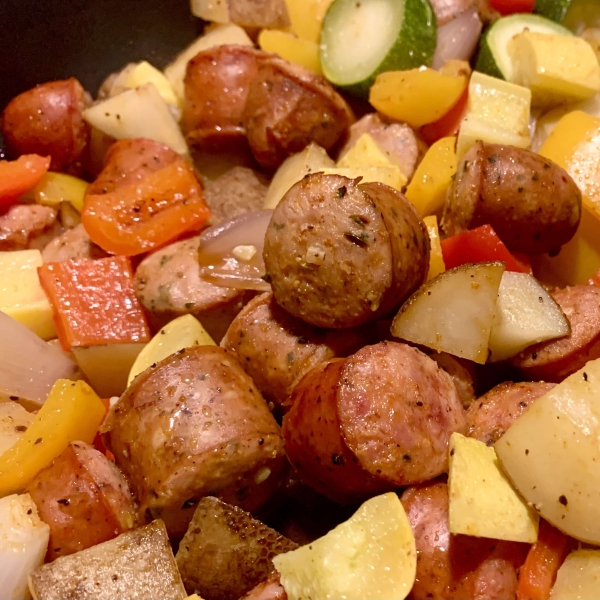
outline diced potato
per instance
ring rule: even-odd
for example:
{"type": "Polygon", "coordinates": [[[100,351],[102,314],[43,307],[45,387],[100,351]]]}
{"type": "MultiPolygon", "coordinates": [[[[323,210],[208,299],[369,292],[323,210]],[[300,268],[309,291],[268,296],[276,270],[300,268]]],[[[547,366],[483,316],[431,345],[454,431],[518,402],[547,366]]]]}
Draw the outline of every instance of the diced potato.
{"type": "Polygon", "coordinates": [[[49,526],[40,520],[36,505],[28,494],[13,495],[0,499],[0,589],[3,600],[25,600],[30,598],[28,587],[28,578],[31,572],[42,564],[46,553],[49,539],[49,526]]]}
{"type": "Polygon", "coordinates": [[[168,107],[156,87],[152,84],[147,84],[138,88],[126,91],[86,109],[83,114],[84,118],[89,124],[105,134],[116,139],[136,138],[143,137],[165,144],[182,155],[188,155],[187,145],[178,125],[168,107]]]}
{"type": "Polygon", "coordinates": [[[285,160],[275,173],[268,190],[264,204],[264,209],[274,209],[282,198],[293,185],[299,181],[306,175],[310,173],[322,171],[326,168],[334,167],[335,163],[328,155],[326,151],[315,143],[311,143],[301,152],[291,156],[285,160]]]}
{"type": "Polygon", "coordinates": [[[364,132],[354,144],[337,162],[337,167],[355,169],[359,169],[362,167],[393,167],[394,165],[370,134],[364,132]]]}
{"type": "Polygon", "coordinates": [[[423,221],[427,229],[430,241],[430,259],[427,280],[433,279],[446,270],[442,252],[437,219],[435,215],[424,217],[423,221]]]}
{"type": "Polygon", "coordinates": [[[600,596],[600,550],[577,550],[569,554],[558,571],[556,580],[550,596],[550,600],[597,600],[600,596]]]}
{"type": "Polygon", "coordinates": [[[498,294],[497,305],[498,313],[490,337],[489,345],[491,353],[490,361],[499,361],[512,357],[524,349],[536,343],[568,335],[570,331],[570,324],[559,306],[545,289],[530,275],[524,273],[504,272],[498,294]]]}
{"type": "Polygon", "coordinates": [[[321,76],[322,72],[319,56],[319,48],[318,43],[297,37],[291,33],[277,30],[263,29],[258,36],[258,43],[261,49],[268,52],[277,54],[286,60],[300,65],[321,76]]]}
{"type": "Polygon", "coordinates": [[[597,466],[600,462],[600,359],[587,363],[582,369],[567,378],[531,405],[496,443],[495,448],[502,467],[521,495],[550,523],[572,537],[585,542],[600,544],[600,471],[597,466]]]}
{"type": "Polygon", "coordinates": [[[13,401],[0,402],[0,455],[13,446],[23,437],[24,433],[34,420],[34,415],[28,411],[19,404],[13,401]]]}
{"type": "Polygon", "coordinates": [[[39,250],[28,250],[5,252],[0,252],[0,310],[22,324],[45,340],[49,340],[56,336],[56,331],[53,319],[51,306],[40,284],[37,272],[37,268],[44,264],[39,250]]]}
{"type": "Polygon", "coordinates": [[[54,385],[46,401],[21,439],[0,456],[0,497],[22,490],[30,483],[40,470],[49,465],[67,446],[72,441],[80,440],[91,444],[106,413],[104,405],[88,384],[82,381],[74,382],[60,378],[54,385]]]}
{"type": "Polygon", "coordinates": [[[152,365],[185,348],[197,345],[215,345],[214,341],[197,319],[191,315],[183,315],[164,326],[140,352],[132,366],[127,381],[127,385],[131,384],[134,378],[152,365]]]}
{"type": "Polygon", "coordinates": [[[121,72],[114,82],[114,87],[119,85],[129,89],[137,88],[148,84],[153,84],[165,102],[175,106],[179,106],[179,101],[170,82],[163,73],[146,61],[141,62],[130,66],[121,72]]]}
{"type": "Polygon", "coordinates": [[[517,493],[502,471],[494,449],[479,440],[465,437],[458,433],[453,433],[450,440],[449,477],[449,523],[450,533],[518,542],[533,543],[537,541],[539,517],[517,493]]]}
{"type": "Polygon", "coordinates": [[[77,363],[94,389],[100,396],[105,398],[122,395],[128,384],[128,377],[133,365],[146,344],[142,343],[124,343],[122,344],[112,344],[84,347],[73,347],[72,351],[77,363]]]}
{"type": "Polygon", "coordinates": [[[457,159],[455,149],[456,137],[446,137],[437,141],[430,147],[417,169],[406,191],[406,197],[415,207],[422,217],[440,211],[444,204],[447,190],[457,169],[457,159]]]}
{"type": "Polygon", "coordinates": [[[247,28],[285,28],[290,26],[290,20],[285,0],[262,0],[258,2],[254,0],[190,0],[192,14],[207,21],[219,23],[226,23],[231,22],[247,28]]]}
{"type": "Polygon", "coordinates": [[[421,68],[405,71],[390,71],[379,74],[370,90],[369,101],[374,108],[383,114],[393,119],[405,122],[414,127],[418,127],[438,120],[452,108],[463,94],[468,82],[467,77],[463,75],[449,75],[427,68],[421,68]]]}
{"type": "Polygon", "coordinates": [[[362,183],[379,182],[387,185],[399,191],[403,189],[407,182],[407,178],[395,164],[390,166],[366,166],[350,168],[344,167],[338,167],[322,169],[323,173],[343,176],[352,179],[362,177],[362,183]]]}
{"type": "Polygon", "coordinates": [[[303,39],[317,43],[319,42],[322,22],[329,7],[333,0],[286,0],[286,3],[291,23],[291,31],[297,36],[303,39]]]}
{"type": "Polygon", "coordinates": [[[164,523],[158,519],[148,525],[123,534],[111,540],[71,555],[62,557],[35,570],[30,577],[30,589],[35,598],[46,600],[109,600],[138,599],[185,600],[187,596],[174,559],[164,523]]]}
{"type": "Polygon", "coordinates": [[[589,27],[584,30],[581,35],[582,38],[589,43],[599,62],[600,60],[600,27],[589,27]]]}
{"type": "Polygon", "coordinates": [[[505,267],[503,262],[465,265],[448,270],[425,284],[406,301],[394,319],[391,329],[392,335],[401,339],[484,364],[488,358],[490,333],[496,316],[496,300],[503,272],[505,267]]]}
{"type": "Polygon", "coordinates": [[[321,538],[296,550],[275,557],[273,561],[289,600],[299,600],[309,598],[344,598],[348,600],[403,600],[409,593],[416,577],[416,549],[414,536],[401,503],[396,493],[388,493],[373,498],[364,503],[352,517],[321,538]]]}
{"type": "Polygon", "coordinates": [[[581,38],[575,36],[541,33],[525,30],[509,40],[507,48],[512,60],[514,82],[530,89],[532,93],[532,105],[545,107],[588,99],[600,91],[600,64],[590,44],[581,38]]]}
{"type": "Polygon", "coordinates": [[[467,111],[460,127],[457,143],[457,156],[459,160],[478,139],[485,142],[512,145],[519,147],[526,148],[530,145],[530,134],[529,127],[530,121],[531,93],[529,89],[488,76],[478,72],[474,72],[469,83],[469,91],[467,111]]]}
{"type": "Polygon", "coordinates": [[[200,52],[216,46],[229,44],[234,45],[241,45],[252,46],[253,42],[242,28],[231,23],[229,23],[211,29],[202,36],[197,39],[182,52],[177,57],[171,64],[166,67],[164,71],[165,75],[170,82],[175,93],[181,102],[184,98],[184,79],[188,62],[200,52]]]}
{"type": "Polygon", "coordinates": [[[223,502],[213,497],[206,497],[199,502],[186,534],[180,544],[176,558],[186,589],[196,591],[201,595],[214,600],[221,599],[239,598],[269,576],[274,569],[272,561],[274,556],[295,549],[297,545],[257,520],[241,509],[223,502]]]}
{"type": "Polygon", "coordinates": [[[38,204],[52,207],[58,209],[63,201],[69,202],[79,213],[82,210],[84,197],[88,186],[87,182],[81,179],[65,174],[53,172],[48,172],[34,188],[25,194],[25,198],[30,198],[38,204]]]}

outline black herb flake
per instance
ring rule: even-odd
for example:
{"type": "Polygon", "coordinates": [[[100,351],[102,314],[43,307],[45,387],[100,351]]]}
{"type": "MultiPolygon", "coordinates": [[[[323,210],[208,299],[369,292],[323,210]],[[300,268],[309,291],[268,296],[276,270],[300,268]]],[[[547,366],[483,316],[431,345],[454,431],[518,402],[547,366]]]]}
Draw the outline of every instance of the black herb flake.
{"type": "Polygon", "coordinates": [[[345,461],[344,457],[340,454],[336,453],[337,454],[332,454],[331,460],[334,465],[343,466],[345,465],[345,461]]]}
{"type": "Polygon", "coordinates": [[[568,501],[565,495],[561,495],[558,500],[560,504],[561,504],[566,507],[568,505],[568,501]]]}
{"type": "Polygon", "coordinates": [[[533,180],[531,181],[538,181],[539,179],[539,174],[536,172],[534,172],[531,179],[533,180]]]}
{"type": "Polygon", "coordinates": [[[351,215],[350,218],[355,224],[361,227],[364,227],[367,223],[368,225],[368,219],[365,217],[361,215],[351,215]]]}
{"type": "Polygon", "coordinates": [[[261,277],[265,282],[270,284],[272,281],[272,280],[271,276],[267,273],[261,277]]]}
{"type": "Polygon", "coordinates": [[[584,372],[583,375],[584,381],[588,382],[586,381],[588,381],[588,376],[586,372],[584,372]]]}
{"type": "Polygon", "coordinates": [[[22,425],[18,425],[20,426],[16,426],[15,429],[16,432],[25,432],[27,429],[27,427],[22,425]]]}
{"type": "Polygon", "coordinates": [[[34,441],[34,445],[37,445],[43,441],[43,438],[37,438],[35,442],[34,441]]]}
{"type": "Polygon", "coordinates": [[[495,155],[490,155],[487,160],[488,160],[489,163],[493,164],[497,162],[498,160],[498,156],[494,154],[495,155]]]}
{"type": "Polygon", "coordinates": [[[57,503],[65,506],[69,506],[70,502],[71,501],[67,498],[57,499],[57,503]]]}
{"type": "Polygon", "coordinates": [[[519,186],[518,189],[518,193],[523,193],[524,189],[524,187],[523,186],[519,186]]]}
{"type": "Polygon", "coordinates": [[[356,234],[349,232],[344,234],[345,239],[359,247],[365,250],[368,246],[366,239],[368,239],[368,234],[356,234]]]}
{"type": "Polygon", "coordinates": [[[279,231],[285,228],[287,224],[283,223],[273,223],[273,226],[276,231],[279,231]]]}
{"type": "Polygon", "coordinates": [[[339,199],[344,198],[347,192],[347,187],[345,186],[341,186],[341,187],[337,189],[337,195],[339,199]]]}
{"type": "Polygon", "coordinates": [[[289,352],[286,357],[287,359],[287,361],[290,365],[293,364],[295,359],[294,354],[293,352],[289,352]]]}
{"type": "Polygon", "coordinates": [[[172,259],[172,256],[166,255],[161,256],[160,267],[162,267],[172,259]]]}
{"type": "Polygon", "coordinates": [[[195,304],[194,302],[189,302],[185,303],[185,308],[188,310],[190,310],[194,308],[195,304]]]}
{"type": "Polygon", "coordinates": [[[183,509],[188,509],[193,507],[197,504],[198,500],[195,498],[190,498],[183,503],[182,508],[183,509]]]}

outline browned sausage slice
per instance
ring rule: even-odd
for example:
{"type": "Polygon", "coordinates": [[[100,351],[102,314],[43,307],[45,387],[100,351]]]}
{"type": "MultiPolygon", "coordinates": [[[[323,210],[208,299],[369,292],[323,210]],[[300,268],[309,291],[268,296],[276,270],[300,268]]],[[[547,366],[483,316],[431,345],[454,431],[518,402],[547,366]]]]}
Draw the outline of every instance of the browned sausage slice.
{"type": "Polygon", "coordinates": [[[521,383],[505,382],[498,385],[471,404],[467,411],[468,435],[484,442],[488,445],[493,445],[509,428],[526,409],[530,405],[538,398],[550,391],[555,384],[541,382],[533,383],[525,382],[521,383]]]}
{"type": "Polygon", "coordinates": [[[252,153],[261,166],[271,169],[277,168],[287,157],[304,149],[311,141],[328,150],[338,142],[354,119],[351,109],[345,101],[324,78],[320,77],[300,66],[284,60],[275,55],[266,54],[259,62],[258,73],[251,83],[244,112],[244,123],[252,153]]]}
{"type": "Polygon", "coordinates": [[[46,560],[50,562],[61,556],[65,556],[109,540],[136,526],[137,520],[132,497],[126,480],[117,468],[101,453],[83,442],[72,442],[51,464],[40,472],[27,489],[38,509],[40,518],[50,526],[50,538],[46,560]]]}
{"type": "Polygon", "coordinates": [[[518,569],[524,562],[529,546],[525,544],[464,536],[451,536],[448,526],[448,489],[446,483],[436,481],[408,488],[402,495],[401,499],[415,536],[417,552],[417,566],[416,581],[409,597],[415,600],[426,600],[431,598],[445,600],[515,600],[516,594],[518,569]]]}
{"type": "Polygon", "coordinates": [[[20,250],[35,247],[43,247],[52,240],[53,236],[61,231],[57,221],[57,213],[53,208],[31,204],[16,205],[11,207],[6,214],[0,215],[0,251],[20,250]]]}
{"type": "Polygon", "coordinates": [[[529,347],[509,362],[518,368],[527,379],[542,380],[558,383],[582,367],[589,361],[600,357],[600,288],[593,286],[576,286],[552,291],[552,295],[570,322],[571,332],[568,336],[529,347]]]}
{"type": "Polygon", "coordinates": [[[283,587],[280,582],[279,573],[274,573],[264,582],[258,585],[244,596],[241,600],[287,600],[288,598],[284,588],[283,587]]]}
{"type": "Polygon", "coordinates": [[[39,85],[15,97],[6,107],[2,116],[2,132],[9,151],[16,155],[33,153],[51,157],[51,170],[57,171],[68,170],[78,171],[80,160],[88,140],[88,130],[82,116],[86,101],[84,89],[76,79],[71,78],[67,80],[55,81],[39,85]]]}
{"type": "Polygon", "coordinates": [[[443,214],[442,227],[445,235],[449,236],[486,224],[491,225],[502,240],[510,250],[534,254],[544,253],[557,249],[571,239],[580,222],[582,195],[577,185],[565,170],[548,159],[524,149],[508,146],[477,142],[466,154],[458,166],[457,175],[449,190],[443,214]]]}
{"type": "Polygon", "coordinates": [[[316,326],[330,328],[348,328],[372,321],[389,313],[423,283],[426,275],[429,253],[429,240],[424,226],[411,204],[398,192],[382,184],[359,184],[360,179],[352,180],[341,176],[316,173],[306,177],[291,188],[275,209],[265,237],[264,256],[266,268],[271,280],[273,292],[278,303],[293,315],[316,326]]]}
{"type": "Polygon", "coordinates": [[[169,357],[138,376],[109,414],[102,428],[104,444],[115,454],[116,461],[126,474],[142,510],[164,519],[171,536],[185,533],[198,499],[210,494],[250,511],[257,509],[278,485],[285,461],[280,430],[266,403],[250,378],[243,370],[234,355],[218,347],[204,346],[191,348],[169,357]]]}
{"type": "Polygon", "coordinates": [[[106,257],[107,255],[102,249],[92,242],[82,224],[78,224],[73,228],[66,231],[46,245],[42,253],[44,262],[59,262],[69,260],[90,259],[94,259],[106,257]]]}
{"type": "Polygon", "coordinates": [[[446,471],[448,462],[447,449],[452,432],[466,432],[466,419],[455,388],[449,376],[424,354],[409,346],[394,342],[383,342],[363,349],[347,359],[335,361],[311,370],[296,387],[292,395],[292,407],[284,418],[283,427],[288,457],[304,481],[329,498],[341,502],[350,502],[383,491],[416,482],[425,481],[446,471]]]}
{"type": "Polygon", "coordinates": [[[462,405],[465,410],[476,400],[475,392],[476,378],[476,373],[472,363],[470,361],[458,358],[444,352],[434,352],[428,355],[445,371],[449,374],[457,390],[462,405]]]}
{"type": "Polygon", "coordinates": [[[221,346],[235,353],[246,371],[252,378],[266,400],[281,408],[289,407],[291,392],[299,380],[311,369],[320,363],[339,356],[346,356],[357,350],[364,344],[365,334],[355,330],[330,331],[314,327],[292,316],[279,306],[271,293],[265,293],[249,302],[235,318],[221,342],[221,346]]]}

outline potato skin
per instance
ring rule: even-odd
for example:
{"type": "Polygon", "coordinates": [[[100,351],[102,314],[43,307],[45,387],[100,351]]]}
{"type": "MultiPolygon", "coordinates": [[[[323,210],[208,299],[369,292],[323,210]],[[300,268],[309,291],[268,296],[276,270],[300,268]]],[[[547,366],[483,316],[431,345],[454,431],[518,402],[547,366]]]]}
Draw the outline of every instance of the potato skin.
{"type": "Polygon", "coordinates": [[[334,146],[347,131],[354,118],[350,107],[326,80],[297,65],[288,62],[276,56],[266,54],[260,62],[257,75],[251,82],[243,117],[252,153],[260,165],[269,169],[275,169],[289,156],[303,150],[311,141],[328,150],[334,146]]]}
{"type": "Polygon", "coordinates": [[[136,511],[127,482],[118,469],[103,455],[92,447],[82,442],[72,442],[51,464],[40,472],[26,490],[35,502],[41,519],[50,526],[50,539],[45,561],[50,562],[61,556],[72,554],[111,539],[137,525],[136,511]]]}
{"type": "Polygon", "coordinates": [[[417,567],[416,580],[409,597],[413,600],[427,600],[431,598],[447,600],[514,600],[516,596],[517,580],[517,570],[524,562],[529,546],[525,544],[450,534],[448,527],[448,510],[449,504],[447,483],[441,481],[433,481],[407,488],[401,496],[401,500],[414,533],[417,551],[417,567]]]}
{"type": "Polygon", "coordinates": [[[488,144],[478,141],[467,153],[459,164],[456,177],[449,189],[442,220],[442,228],[446,237],[486,224],[491,225],[510,251],[538,254],[554,251],[571,239],[577,230],[581,216],[582,195],[577,185],[565,170],[551,161],[529,151],[511,146],[488,144]]]}
{"type": "Polygon", "coordinates": [[[39,85],[15,97],[5,108],[2,117],[2,132],[9,152],[14,155],[29,154],[38,154],[51,157],[50,170],[76,172],[80,170],[79,162],[86,146],[89,134],[87,126],[83,119],[83,112],[86,102],[84,89],[74,77],[70,79],[50,82],[39,85]]]}
{"type": "Polygon", "coordinates": [[[167,358],[138,376],[110,412],[101,428],[103,440],[128,478],[142,511],[163,519],[171,536],[178,537],[184,534],[192,517],[197,500],[210,494],[250,511],[256,510],[279,485],[285,462],[280,430],[266,403],[248,375],[244,372],[234,355],[216,346],[201,346],[187,349],[167,358]]]}

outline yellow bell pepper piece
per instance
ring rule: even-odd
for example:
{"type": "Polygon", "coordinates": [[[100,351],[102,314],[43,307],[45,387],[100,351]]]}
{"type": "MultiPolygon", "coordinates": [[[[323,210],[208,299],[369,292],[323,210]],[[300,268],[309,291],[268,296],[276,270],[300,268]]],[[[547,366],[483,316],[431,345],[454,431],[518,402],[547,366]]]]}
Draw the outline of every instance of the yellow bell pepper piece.
{"type": "Polygon", "coordinates": [[[47,172],[42,179],[26,196],[33,199],[38,204],[49,206],[57,209],[62,201],[68,201],[79,213],[82,210],[84,198],[88,185],[84,180],[65,174],[53,172],[47,172]]]}
{"type": "Polygon", "coordinates": [[[286,3],[291,23],[291,32],[300,38],[315,43],[319,42],[321,26],[323,20],[326,12],[333,0],[286,0],[286,3]]]}
{"type": "Polygon", "coordinates": [[[448,112],[456,103],[464,92],[469,79],[464,75],[447,75],[428,68],[420,68],[404,71],[384,72],[378,76],[370,91],[369,101],[378,111],[391,118],[405,122],[414,127],[418,127],[436,121],[448,112]]]}
{"type": "Polygon", "coordinates": [[[317,43],[312,41],[296,37],[292,33],[276,30],[271,30],[263,29],[258,36],[258,43],[261,49],[268,52],[277,54],[290,62],[301,65],[319,75],[322,73],[319,56],[319,48],[317,43]]]}
{"type": "Polygon", "coordinates": [[[430,147],[417,169],[406,191],[406,196],[422,217],[439,211],[443,206],[448,188],[457,168],[457,159],[455,151],[456,137],[447,137],[439,140],[430,147]]]}
{"type": "Polygon", "coordinates": [[[106,413],[105,406],[89,385],[82,381],[75,382],[61,379],[56,382],[32,424],[18,442],[0,456],[0,497],[21,491],[31,482],[38,472],[50,464],[67,446],[70,442],[78,440],[91,443],[106,413]]]}
{"type": "Polygon", "coordinates": [[[370,134],[366,133],[361,135],[354,145],[337,162],[337,166],[341,168],[359,169],[363,167],[394,167],[394,165],[389,159],[370,134]]]}
{"type": "Polygon", "coordinates": [[[427,279],[429,281],[446,270],[442,252],[437,219],[435,215],[424,217],[423,221],[428,231],[430,242],[430,254],[429,269],[427,279]]]}
{"type": "Polygon", "coordinates": [[[536,275],[545,282],[557,285],[583,284],[600,270],[600,164],[598,160],[600,153],[600,119],[586,114],[580,111],[574,111],[564,116],[554,129],[541,148],[539,153],[565,168],[581,189],[583,196],[583,207],[582,218],[578,231],[572,240],[563,246],[558,256],[552,258],[545,256],[535,257],[532,263],[536,275]]]}

